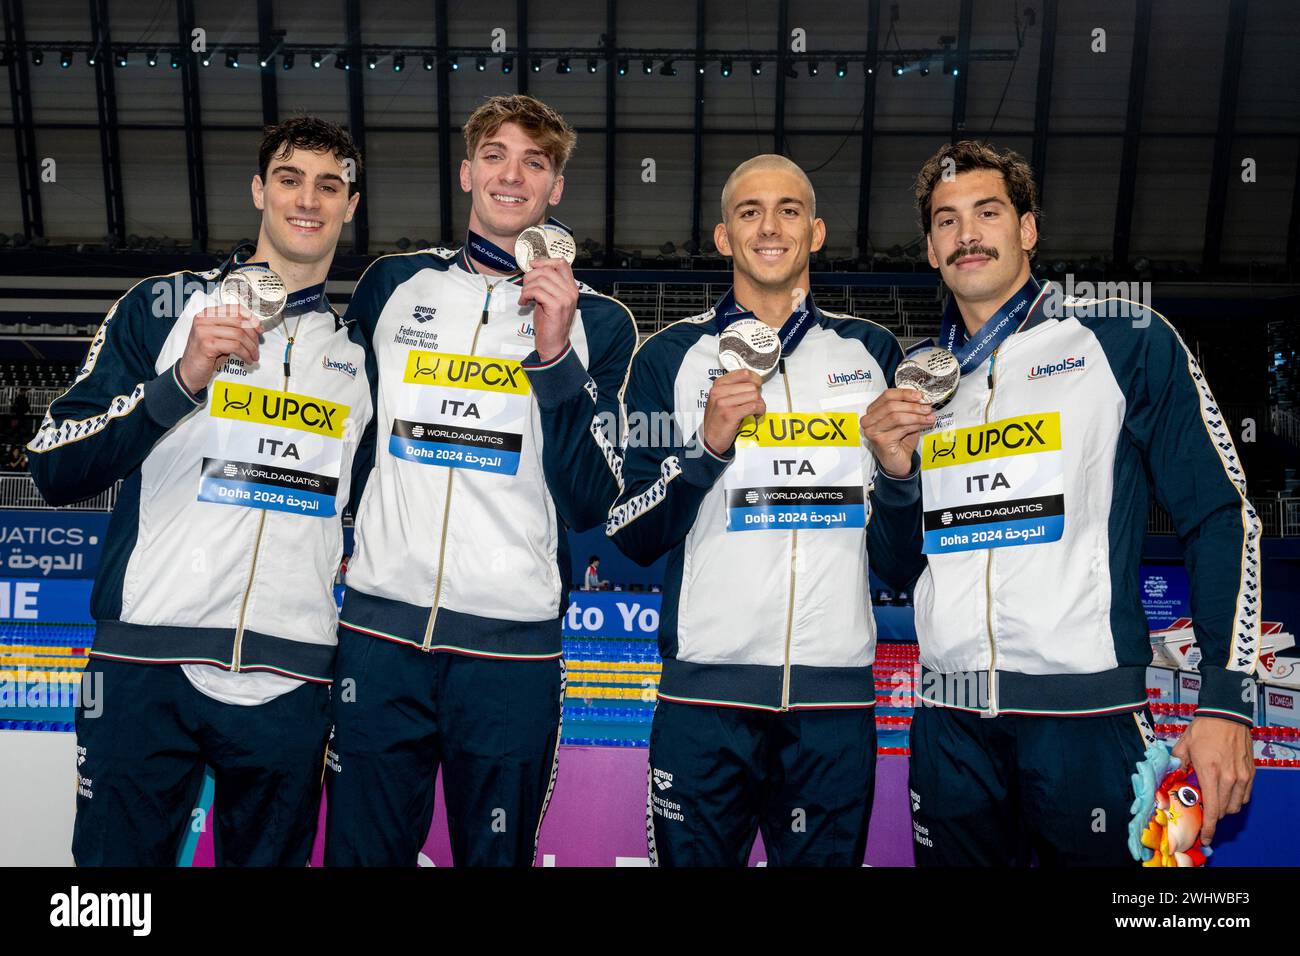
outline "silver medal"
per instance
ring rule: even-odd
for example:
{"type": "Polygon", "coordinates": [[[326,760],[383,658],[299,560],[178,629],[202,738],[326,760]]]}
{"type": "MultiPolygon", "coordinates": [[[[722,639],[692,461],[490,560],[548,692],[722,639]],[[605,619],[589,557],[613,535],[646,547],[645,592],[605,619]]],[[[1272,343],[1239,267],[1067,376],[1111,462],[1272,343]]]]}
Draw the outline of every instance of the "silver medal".
{"type": "Polygon", "coordinates": [[[897,367],[894,378],[895,387],[917,390],[929,405],[937,410],[947,403],[956,392],[960,381],[960,366],[954,355],[946,349],[937,347],[908,356],[897,367]]]}
{"type": "Polygon", "coordinates": [[[239,305],[260,320],[263,332],[272,330],[280,321],[287,298],[287,290],[284,282],[278,274],[263,265],[244,265],[231,270],[222,281],[220,292],[221,302],[226,305],[239,305]]]}
{"type": "Polygon", "coordinates": [[[757,319],[741,319],[727,326],[719,337],[719,364],[729,372],[744,369],[752,371],[765,378],[775,369],[781,357],[780,337],[774,329],[757,319]]]}
{"type": "Polygon", "coordinates": [[[576,257],[576,247],[571,235],[563,229],[550,223],[528,227],[519,234],[515,246],[515,259],[520,269],[525,272],[531,271],[531,261],[536,258],[560,258],[572,264],[576,257]]]}

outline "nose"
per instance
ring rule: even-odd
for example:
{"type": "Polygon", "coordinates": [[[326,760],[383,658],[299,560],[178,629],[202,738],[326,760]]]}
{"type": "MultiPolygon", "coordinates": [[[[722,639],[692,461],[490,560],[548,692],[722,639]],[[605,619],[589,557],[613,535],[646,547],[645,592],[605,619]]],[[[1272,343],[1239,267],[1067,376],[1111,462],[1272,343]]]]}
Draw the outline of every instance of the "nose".
{"type": "Polygon", "coordinates": [[[780,234],[780,225],[776,210],[769,209],[764,211],[759,229],[759,235],[765,237],[773,237],[780,234]]]}
{"type": "Polygon", "coordinates": [[[500,177],[503,182],[514,185],[522,183],[524,179],[521,161],[517,158],[508,161],[501,170],[500,177]]]}
{"type": "Polygon", "coordinates": [[[307,210],[314,210],[320,207],[320,200],[313,186],[309,184],[304,184],[299,187],[296,198],[297,205],[300,209],[307,210]]]}
{"type": "Polygon", "coordinates": [[[960,246],[970,246],[979,244],[982,237],[979,221],[977,217],[963,217],[960,226],[957,241],[960,246]]]}

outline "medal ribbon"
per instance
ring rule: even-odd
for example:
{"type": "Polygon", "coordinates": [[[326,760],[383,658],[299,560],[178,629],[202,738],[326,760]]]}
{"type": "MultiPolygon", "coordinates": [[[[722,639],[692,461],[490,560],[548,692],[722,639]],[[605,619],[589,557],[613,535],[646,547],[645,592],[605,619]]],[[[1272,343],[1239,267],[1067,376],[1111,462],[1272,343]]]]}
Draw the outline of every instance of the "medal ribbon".
{"type": "Polygon", "coordinates": [[[946,306],[939,336],[940,344],[957,358],[963,376],[979,367],[1000,345],[1007,338],[1022,327],[1046,289],[1046,284],[1041,288],[1031,274],[1024,285],[972,336],[967,335],[955,298],[950,298],[946,306]]]}
{"type": "Polygon", "coordinates": [[[283,314],[287,317],[295,316],[310,312],[327,310],[322,307],[325,303],[325,281],[289,294],[284,307],[283,314]]]}
{"type": "MultiPolygon", "coordinates": [[[[781,326],[779,333],[783,356],[792,352],[807,332],[815,312],[812,296],[808,293],[781,326]]],[[[745,309],[735,301],[734,288],[728,290],[715,306],[715,321],[720,332],[736,321],[756,317],[753,313],[745,309]]]]}
{"type": "MultiPolygon", "coordinates": [[[[465,247],[466,260],[473,260],[484,266],[500,272],[511,273],[521,271],[513,254],[508,252],[472,230],[467,230],[467,241],[465,247]]],[[[553,216],[546,220],[546,224],[557,226],[572,236],[572,230],[553,216]]]]}

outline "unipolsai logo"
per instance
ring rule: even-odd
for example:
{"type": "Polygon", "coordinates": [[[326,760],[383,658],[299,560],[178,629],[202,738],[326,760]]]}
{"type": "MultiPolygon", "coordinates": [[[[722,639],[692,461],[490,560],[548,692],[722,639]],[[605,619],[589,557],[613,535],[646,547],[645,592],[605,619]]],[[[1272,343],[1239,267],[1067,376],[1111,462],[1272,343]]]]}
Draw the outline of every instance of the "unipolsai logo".
{"type": "Polygon", "coordinates": [[[1028,372],[1028,379],[1032,381],[1086,368],[1086,356],[1075,357],[1071,356],[1054,363],[1050,362],[1046,364],[1037,364],[1028,372]]]}
{"type": "Polygon", "coordinates": [[[358,368],[356,364],[346,361],[331,360],[328,355],[324,355],[322,363],[322,367],[327,370],[333,370],[342,372],[353,378],[357,376],[358,368]]]}
{"type": "Polygon", "coordinates": [[[516,331],[516,335],[521,338],[532,339],[535,335],[535,329],[531,322],[525,321],[520,323],[516,331]]]}
{"type": "Polygon", "coordinates": [[[836,388],[860,382],[872,382],[872,371],[858,368],[853,370],[828,372],[827,381],[829,387],[836,388]]]}

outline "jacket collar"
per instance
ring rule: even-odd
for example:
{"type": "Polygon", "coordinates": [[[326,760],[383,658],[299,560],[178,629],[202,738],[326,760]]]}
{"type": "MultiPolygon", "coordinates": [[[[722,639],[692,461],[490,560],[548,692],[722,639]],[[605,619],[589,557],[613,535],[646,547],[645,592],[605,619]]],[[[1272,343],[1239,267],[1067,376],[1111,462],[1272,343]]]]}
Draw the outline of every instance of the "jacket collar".
{"type": "MultiPolygon", "coordinates": [[[[823,315],[815,303],[810,290],[801,303],[782,324],[779,333],[783,355],[791,355],[811,326],[823,324],[823,315]]],[[[740,320],[758,318],[753,312],[745,309],[735,301],[734,287],[727,290],[713,306],[713,317],[716,331],[720,333],[733,323],[740,320]]]]}

